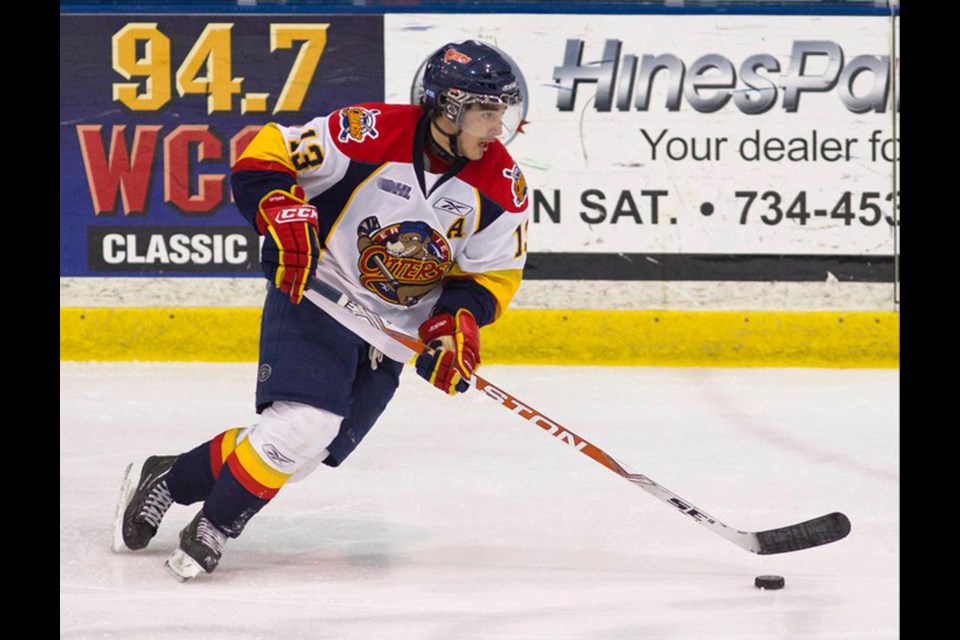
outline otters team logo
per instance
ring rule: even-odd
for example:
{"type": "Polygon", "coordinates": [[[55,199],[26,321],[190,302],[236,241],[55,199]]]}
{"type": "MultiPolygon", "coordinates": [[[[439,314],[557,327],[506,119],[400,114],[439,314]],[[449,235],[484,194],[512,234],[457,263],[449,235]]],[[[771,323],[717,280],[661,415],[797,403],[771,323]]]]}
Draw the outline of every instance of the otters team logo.
{"type": "Polygon", "coordinates": [[[346,142],[350,140],[361,142],[367,137],[375,139],[380,135],[376,129],[376,116],[380,114],[380,110],[370,110],[360,107],[349,107],[340,110],[340,123],[341,129],[338,138],[340,142],[346,142]]]}
{"type": "Polygon", "coordinates": [[[523,204],[527,197],[527,186],[526,181],[518,165],[514,164],[512,169],[503,169],[502,176],[511,180],[511,187],[514,203],[518,207],[523,204]]]}
{"type": "Polygon", "coordinates": [[[363,286],[388,302],[409,307],[414,305],[438,284],[451,266],[450,249],[445,238],[426,223],[419,221],[407,221],[382,228],[376,217],[367,217],[358,226],[358,240],[360,281],[363,286]]]}

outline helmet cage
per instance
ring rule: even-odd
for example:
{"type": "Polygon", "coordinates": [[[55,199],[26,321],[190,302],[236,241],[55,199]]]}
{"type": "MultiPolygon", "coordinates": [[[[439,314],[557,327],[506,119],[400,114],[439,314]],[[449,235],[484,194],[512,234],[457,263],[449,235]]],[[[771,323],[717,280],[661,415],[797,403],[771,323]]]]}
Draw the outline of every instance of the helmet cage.
{"type": "Polygon", "coordinates": [[[515,82],[505,87],[507,90],[497,95],[481,94],[454,88],[447,89],[437,96],[436,103],[441,113],[461,129],[479,137],[485,137],[489,131],[489,126],[483,129],[476,127],[472,127],[468,124],[467,115],[470,106],[479,105],[481,109],[501,112],[498,124],[501,132],[495,137],[501,137],[513,134],[519,125],[522,115],[521,110],[522,96],[515,82]]]}

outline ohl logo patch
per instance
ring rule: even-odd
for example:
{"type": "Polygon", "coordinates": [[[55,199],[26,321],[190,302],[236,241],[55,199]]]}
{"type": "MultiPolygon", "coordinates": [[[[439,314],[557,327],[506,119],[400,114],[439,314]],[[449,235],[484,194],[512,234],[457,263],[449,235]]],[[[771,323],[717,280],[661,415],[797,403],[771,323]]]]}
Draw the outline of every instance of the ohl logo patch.
{"type": "Polygon", "coordinates": [[[526,181],[518,165],[515,163],[512,169],[504,169],[501,175],[511,180],[511,189],[515,206],[521,207],[527,198],[527,186],[526,181]]]}
{"type": "Polygon", "coordinates": [[[350,140],[361,142],[366,138],[376,139],[379,134],[376,128],[376,116],[380,114],[380,110],[370,110],[360,107],[349,107],[340,110],[340,123],[341,129],[338,138],[340,142],[346,142],[350,140]]]}
{"type": "Polygon", "coordinates": [[[408,307],[414,305],[440,282],[452,264],[450,248],[444,236],[422,221],[406,221],[383,228],[374,215],[363,220],[358,227],[358,264],[361,284],[387,302],[408,307]]]}

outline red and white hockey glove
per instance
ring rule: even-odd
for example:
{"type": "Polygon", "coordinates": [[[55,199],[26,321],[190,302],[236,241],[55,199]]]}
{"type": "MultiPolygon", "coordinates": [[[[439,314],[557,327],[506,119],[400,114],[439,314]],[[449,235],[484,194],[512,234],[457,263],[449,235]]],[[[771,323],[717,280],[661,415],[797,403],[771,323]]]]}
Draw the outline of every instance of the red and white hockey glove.
{"type": "Polygon", "coordinates": [[[419,375],[451,396],[469,389],[468,383],[480,361],[479,329],[473,315],[465,309],[461,309],[455,316],[445,313],[434,316],[419,326],[419,338],[432,349],[418,356],[416,368],[419,375]]]}
{"type": "Polygon", "coordinates": [[[308,280],[315,270],[320,250],[319,241],[318,213],[316,208],[306,202],[304,190],[298,185],[294,185],[289,192],[275,189],[262,198],[256,221],[258,230],[264,238],[261,254],[261,266],[265,275],[278,288],[289,295],[292,302],[297,304],[301,301],[308,280]]]}

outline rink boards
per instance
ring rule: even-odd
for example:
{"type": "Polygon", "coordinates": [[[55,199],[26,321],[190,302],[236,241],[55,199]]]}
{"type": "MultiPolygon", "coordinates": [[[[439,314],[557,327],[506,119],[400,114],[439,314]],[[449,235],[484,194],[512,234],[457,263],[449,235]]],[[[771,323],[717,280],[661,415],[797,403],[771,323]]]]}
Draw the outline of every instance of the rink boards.
{"type": "Polygon", "coordinates": [[[437,42],[482,38],[506,52],[522,74],[526,124],[507,146],[526,172],[533,215],[528,236],[528,269],[519,295],[501,323],[484,330],[484,357],[488,362],[773,366],[897,366],[899,358],[899,17],[876,10],[829,15],[766,15],[754,8],[740,15],[663,11],[661,15],[532,15],[398,13],[353,15],[240,15],[61,14],[60,290],[62,359],[254,360],[259,308],[263,296],[254,237],[229,199],[228,168],[259,126],[272,120],[291,124],[361,98],[409,103],[418,69],[437,42]],[[208,54],[220,60],[206,76],[202,70],[208,54]]]}

